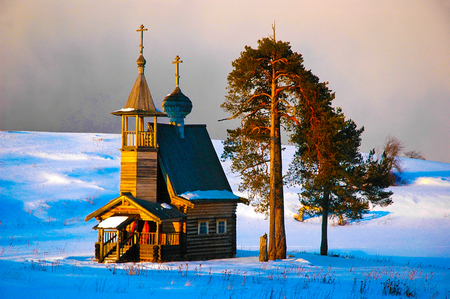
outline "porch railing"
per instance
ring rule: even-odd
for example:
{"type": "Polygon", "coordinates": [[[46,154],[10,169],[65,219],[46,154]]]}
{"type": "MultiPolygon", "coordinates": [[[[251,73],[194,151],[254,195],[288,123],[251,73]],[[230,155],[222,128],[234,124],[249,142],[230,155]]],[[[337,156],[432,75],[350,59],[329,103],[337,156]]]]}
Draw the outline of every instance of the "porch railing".
{"type": "Polygon", "coordinates": [[[116,247],[117,243],[117,235],[116,231],[107,231],[103,232],[103,238],[104,242],[100,244],[100,247],[99,258],[102,262],[106,256],[116,247]]]}
{"type": "MultiPolygon", "coordinates": [[[[163,233],[159,234],[159,240],[158,245],[180,245],[180,233],[163,233]]],[[[156,233],[140,233],[140,239],[139,243],[142,244],[152,245],[156,245],[156,233]]]]}
{"type": "Polygon", "coordinates": [[[160,244],[163,245],[180,245],[180,233],[168,233],[164,234],[160,234],[160,244]]]}
{"type": "Polygon", "coordinates": [[[156,233],[140,233],[139,242],[139,244],[143,244],[150,245],[156,244],[156,233]]]}

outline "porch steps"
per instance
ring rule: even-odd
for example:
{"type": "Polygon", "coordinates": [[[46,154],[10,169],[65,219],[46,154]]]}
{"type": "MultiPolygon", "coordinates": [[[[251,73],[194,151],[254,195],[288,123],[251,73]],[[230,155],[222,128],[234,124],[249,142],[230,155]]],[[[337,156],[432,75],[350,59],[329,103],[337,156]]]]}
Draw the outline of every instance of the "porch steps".
{"type": "Polygon", "coordinates": [[[131,256],[134,251],[134,246],[132,245],[124,245],[123,248],[123,254],[117,260],[117,248],[115,248],[109,252],[109,254],[104,258],[103,263],[109,263],[124,262],[128,260],[130,254],[131,256]]]}

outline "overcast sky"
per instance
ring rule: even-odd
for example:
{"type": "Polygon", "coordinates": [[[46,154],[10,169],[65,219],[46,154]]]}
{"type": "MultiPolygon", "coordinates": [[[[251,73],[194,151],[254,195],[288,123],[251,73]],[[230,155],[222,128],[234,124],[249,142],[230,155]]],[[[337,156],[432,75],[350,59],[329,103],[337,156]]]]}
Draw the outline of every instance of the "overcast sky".
{"type": "Polygon", "coordinates": [[[302,54],[306,68],[310,69],[336,93],[335,106],[342,107],[344,114],[365,128],[361,150],[365,151],[382,145],[387,135],[392,135],[403,141],[407,150],[421,151],[428,160],[450,162],[450,0],[373,0],[255,1],[230,0],[226,1],[198,0],[186,1],[104,1],[82,0],[73,1],[45,0],[35,1],[7,0],[0,3],[0,130],[21,130],[79,132],[120,133],[120,118],[109,113],[124,106],[137,75],[136,59],[139,55],[140,34],[135,31],[142,24],[149,29],[144,35],[144,55],[147,61],[145,73],[155,103],[160,109],[162,101],[175,87],[175,68],[172,62],[177,54],[184,61],[180,68],[180,87],[193,103],[193,110],[185,123],[206,123],[212,139],[225,139],[227,128],[234,128],[237,123],[216,121],[229,116],[218,106],[223,102],[232,61],[238,58],[245,45],[256,47],[257,40],[272,34],[271,24],[276,21],[276,39],[290,42],[294,51],[302,54]]]}

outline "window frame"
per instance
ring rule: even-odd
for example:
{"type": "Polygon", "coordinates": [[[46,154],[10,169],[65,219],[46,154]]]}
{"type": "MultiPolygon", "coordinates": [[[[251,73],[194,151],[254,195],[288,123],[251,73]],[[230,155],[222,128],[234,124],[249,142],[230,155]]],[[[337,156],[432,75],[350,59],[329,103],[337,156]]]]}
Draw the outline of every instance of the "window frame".
{"type": "Polygon", "coordinates": [[[216,222],[216,233],[219,234],[226,234],[228,232],[227,227],[227,219],[217,219],[216,222]],[[223,228],[224,230],[223,232],[219,232],[220,222],[223,222],[224,224],[223,228]]]}
{"type": "Polygon", "coordinates": [[[198,235],[208,235],[209,233],[209,220],[199,220],[198,223],[198,235]],[[201,233],[202,223],[205,223],[206,232],[201,233]]]}

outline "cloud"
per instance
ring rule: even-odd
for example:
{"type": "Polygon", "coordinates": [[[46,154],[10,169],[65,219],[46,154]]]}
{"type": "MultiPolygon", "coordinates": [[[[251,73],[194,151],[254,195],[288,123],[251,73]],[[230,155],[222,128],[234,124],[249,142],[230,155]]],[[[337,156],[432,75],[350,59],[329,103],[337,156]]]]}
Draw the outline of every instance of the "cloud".
{"type": "Polygon", "coordinates": [[[0,52],[0,129],[17,130],[119,132],[121,120],[108,113],[123,107],[137,75],[135,62],[138,56],[139,34],[135,31],[142,23],[149,29],[144,38],[144,54],[147,61],[146,76],[156,105],[160,106],[164,97],[174,89],[174,69],[171,63],[177,54],[182,58],[180,85],[183,91],[193,102],[194,108],[186,123],[207,123],[212,138],[225,138],[227,128],[231,128],[238,123],[216,121],[229,116],[218,107],[224,100],[227,74],[231,71],[231,61],[237,58],[246,44],[255,47],[258,39],[272,34],[271,25],[275,20],[277,39],[291,42],[293,50],[303,54],[307,66],[336,92],[335,105],[343,108],[344,113],[366,129],[363,139],[363,150],[380,145],[388,134],[396,135],[409,149],[422,150],[427,158],[450,162],[448,155],[441,150],[450,147],[450,140],[441,130],[450,126],[448,115],[450,91],[450,1],[393,1],[290,1],[195,1],[84,1],[63,2],[52,0],[34,2],[20,1],[2,2],[0,12],[0,52]]]}

